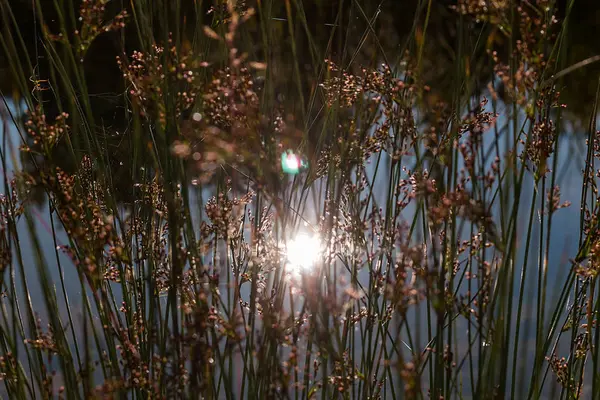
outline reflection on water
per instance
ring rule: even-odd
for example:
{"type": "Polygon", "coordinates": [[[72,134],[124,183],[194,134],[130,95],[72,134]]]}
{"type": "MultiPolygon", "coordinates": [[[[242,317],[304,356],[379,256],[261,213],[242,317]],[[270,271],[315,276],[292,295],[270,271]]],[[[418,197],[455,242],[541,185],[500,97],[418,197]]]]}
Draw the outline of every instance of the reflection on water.
{"type": "Polygon", "coordinates": [[[321,238],[315,234],[311,235],[307,233],[300,232],[288,240],[285,245],[285,251],[288,267],[292,272],[301,273],[310,273],[321,256],[323,245],[321,238]]]}

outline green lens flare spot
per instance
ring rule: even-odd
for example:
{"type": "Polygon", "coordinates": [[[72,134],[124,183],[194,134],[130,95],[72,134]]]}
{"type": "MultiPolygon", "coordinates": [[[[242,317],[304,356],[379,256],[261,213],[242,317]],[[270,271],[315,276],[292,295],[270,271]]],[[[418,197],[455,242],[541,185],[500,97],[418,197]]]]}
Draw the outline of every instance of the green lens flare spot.
{"type": "Polygon", "coordinates": [[[281,156],[281,163],[282,169],[285,173],[293,175],[300,173],[308,168],[308,162],[298,155],[296,155],[292,150],[288,150],[283,152],[281,156]]]}

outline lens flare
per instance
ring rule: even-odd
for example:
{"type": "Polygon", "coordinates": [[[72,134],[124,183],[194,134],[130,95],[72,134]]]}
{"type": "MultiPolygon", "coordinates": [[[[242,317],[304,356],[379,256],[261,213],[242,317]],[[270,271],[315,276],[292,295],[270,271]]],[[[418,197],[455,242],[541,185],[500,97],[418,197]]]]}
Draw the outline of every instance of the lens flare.
{"type": "Polygon", "coordinates": [[[295,169],[293,170],[299,169],[300,166],[298,161],[297,157],[293,156],[287,156],[286,159],[286,165],[288,169],[295,169]]]}
{"type": "Polygon", "coordinates": [[[306,170],[308,167],[308,163],[305,159],[290,150],[284,151],[281,156],[281,166],[283,171],[288,174],[295,175],[301,172],[306,170]]]}

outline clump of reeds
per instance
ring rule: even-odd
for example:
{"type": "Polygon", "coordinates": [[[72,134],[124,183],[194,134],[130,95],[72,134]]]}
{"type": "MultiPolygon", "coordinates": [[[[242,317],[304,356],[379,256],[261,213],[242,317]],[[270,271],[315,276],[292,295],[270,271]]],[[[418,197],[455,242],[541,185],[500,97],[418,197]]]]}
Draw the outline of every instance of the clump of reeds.
{"type": "Polygon", "coordinates": [[[559,390],[564,397],[583,397],[600,389],[598,312],[600,235],[596,161],[600,142],[592,117],[582,190],[578,253],[563,263],[555,295],[548,290],[551,237],[567,235],[553,222],[556,213],[578,199],[571,193],[560,196],[556,156],[562,151],[562,101],[556,76],[564,56],[565,22],[554,17],[555,2],[462,1],[448,9],[456,15],[455,57],[446,69],[454,81],[451,94],[436,91],[436,82],[422,82],[424,47],[437,45],[428,35],[431,2],[416,2],[414,30],[393,60],[377,34],[383,10],[355,0],[348,9],[340,2],[326,47],[314,36],[306,1],[217,1],[203,8],[195,1],[132,2],[128,9],[107,11],[108,1],[84,1],[70,14],[60,12],[60,33],[46,27],[47,8],[35,2],[34,14],[43,46],[36,47],[49,61],[43,76],[24,46],[9,0],[0,0],[0,9],[7,34],[0,37],[17,84],[13,110],[2,104],[3,138],[14,128],[21,134],[21,160],[30,174],[23,174],[6,138],[0,151],[5,192],[0,199],[0,380],[9,398],[425,398],[541,398],[559,390]],[[120,92],[114,109],[125,116],[110,123],[92,105],[85,60],[101,38],[110,37],[119,47],[120,92]],[[308,169],[290,177],[281,167],[281,154],[293,154],[308,162],[308,169]],[[488,77],[472,76],[470,56],[483,44],[488,77]],[[292,259],[291,242],[308,237],[304,250],[303,260],[292,259]],[[377,56],[374,60],[358,58],[362,46],[371,46],[377,56]],[[359,26],[366,30],[356,43],[348,33],[359,26]],[[42,206],[34,204],[33,187],[43,190],[42,206]],[[303,75],[320,77],[306,87],[303,75]],[[115,162],[115,148],[128,156],[115,162]],[[282,79],[279,70],[293,72],[282,79]],[[32,295],[39,285],[42,297],[32,295]]]}

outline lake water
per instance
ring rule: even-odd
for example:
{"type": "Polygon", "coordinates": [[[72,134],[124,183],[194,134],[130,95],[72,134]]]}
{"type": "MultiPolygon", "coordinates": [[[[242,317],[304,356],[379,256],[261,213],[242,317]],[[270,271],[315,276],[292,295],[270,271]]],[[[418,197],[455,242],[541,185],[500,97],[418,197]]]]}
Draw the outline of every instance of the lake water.
{"type": "MultiPolygon", "coordinates": [[[[585,154],[585,135],[571,133],[568,126],[560,137],[560,151],[557,156],[558,174],[557,183],[560,187],[562,195],[561,201],[568,200],[572,203],[570,207],[557,211],[553,220],[554,227],[550,245],[548,268],[548,292],[547,307],[550,311],[559,294],[560,289],[571,267],[570,258],[574,257],[578,247],[580,201],[585,154]]],[[[50,266],[51,279],[55,282],[57,294],[63,307],[61,318],[66,321],[66,313],[60,286],[62,272],[74,320],[82,321],[81,286],[73,265],[69,258],[61,252],[55,253],[56,246],[66,244],[67,238],[56,220],[51,221],[47,201],[40,206],[31,209],[42,253],[50,266]],[[56,236],[52,235],[52,221],[56,225],[56,236]],[[58,260],[63,268],[61,272],[58,260]]],[[[533,342],[536,322],[535,307],[537,292],[536,278],[537,251],[539,240],[539,224],[533,228],[532,249],[529,259],[530,268],[528,273],[526,287],[528,288],[525,300],[521,331],[522,338],[521,348],[524,353],[524,371],[529,371],[527,360],[533,359],[534,345],[525,345],[533,342]]],[[[44,299],[39,282],[33,245],[24,218],[21,218],[18,228],[22,233],[20,247],[24,249],[22,263],[25,267],[26,278],[31,302],[35,311],[45,320],[44,299]]],[[[528,228],[528,215],[533,188],[533,181],[528,173],[521,203],[521,217],[518,222],[518,255],[516,261],[514,292],[519,293],[519,279],[524,252],[523,238],[528,228]]],[[[18,146],[21,142],[19,132],[13,124],[8,122],[8,135],[3,138],[3,153],[16,155],[7,159],[7,169],[9,178],[15,169],[21,168],[17,153],[18,146]]],[[[381,173],[374,181],[375,198],[382,205],[387,195],[387,177],[381,173]]],[[[368,272],[365,268],[359,276],[363,284],[368,284],[368,272]]],[[[490,131],[485,137],[488,142],[484,146],[489,146],[494,137],[490,131]]],[[[367,169],[372,174],[376,160],[372,158],[367,169]]],[[[497,122],[498,126],[503,126],[508,122],[501,116],[497,122]]],[[[426,332],[424,317],[421,321],[421,332],[426,332]]],[[[0,175],[0,181],[3,189],[5,184],[4,177],[0,175]]],[[[387,156],[383,156],[382,165],[387,165],[387,156]]],[[[204,199],[208,198],[210,193],[206,191],[202,194],[204,199]]],[[[194,218],[197,224],[201,214],[197,213],[194,218]]],[[[249,294],[246,289],[241,295],[248,298],[249,294]]],[[[466,323],[456,325],[464,327],[466,336],[466,323]]],[[[24,298],[21,293],[20,299],[23,306],[24,298]]],[[[17,282],[22,283],[21,279],[17,277],[17,282]]],[[[15,112],[14,106],[10,111],[15,112]]],[[[514,306],[516,311],[516,300],[514,306]]]]}

